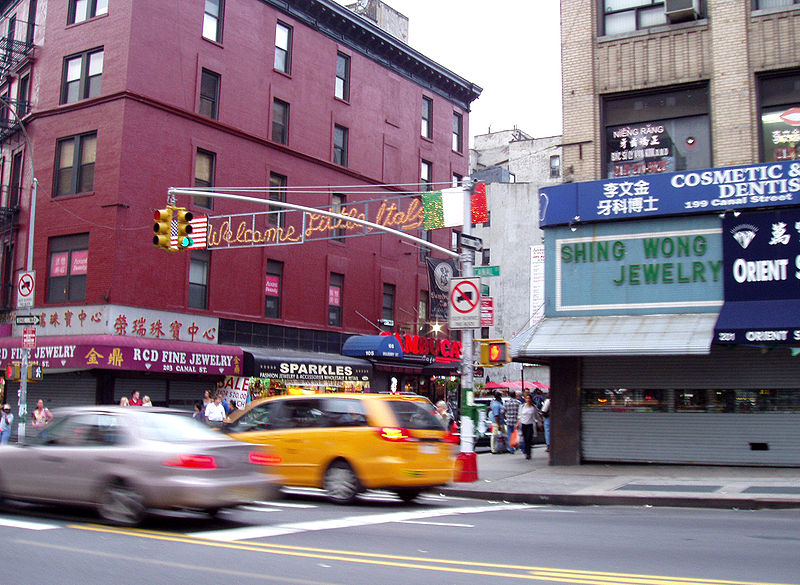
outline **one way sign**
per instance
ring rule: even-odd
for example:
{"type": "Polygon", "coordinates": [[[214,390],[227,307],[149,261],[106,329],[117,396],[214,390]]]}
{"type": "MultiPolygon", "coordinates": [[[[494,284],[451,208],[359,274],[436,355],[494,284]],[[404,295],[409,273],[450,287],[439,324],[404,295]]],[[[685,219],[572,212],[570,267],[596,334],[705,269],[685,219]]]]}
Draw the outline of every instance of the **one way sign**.
{"type": "Polygon", "coordinates": [[[450,329],[472,329],[480,327],[480,277],[467,277],[465,278],[454,278],[450,280],[449,311],[448,325],[450,329]]]}

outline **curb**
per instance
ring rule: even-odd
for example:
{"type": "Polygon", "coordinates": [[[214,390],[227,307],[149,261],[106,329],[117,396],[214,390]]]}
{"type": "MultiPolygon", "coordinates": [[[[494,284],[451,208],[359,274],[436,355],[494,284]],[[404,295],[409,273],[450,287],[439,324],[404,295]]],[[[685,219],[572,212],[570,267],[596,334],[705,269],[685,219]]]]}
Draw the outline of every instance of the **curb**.
{"type": "Polygon", "coordinates": [[[540,494],[516,492],[505,493],[445,487],[438,490],[444,495],[475,499],[500,500],[508,502],[538,505],[585,506],[630,506],[675,507],[754,510],[761,509],[781,509],[800,508],[800,501],[794,500],[739,498],[711,498],[656,496],[607,495],[597,494],[580,495],[570,494],[540,494]]]}

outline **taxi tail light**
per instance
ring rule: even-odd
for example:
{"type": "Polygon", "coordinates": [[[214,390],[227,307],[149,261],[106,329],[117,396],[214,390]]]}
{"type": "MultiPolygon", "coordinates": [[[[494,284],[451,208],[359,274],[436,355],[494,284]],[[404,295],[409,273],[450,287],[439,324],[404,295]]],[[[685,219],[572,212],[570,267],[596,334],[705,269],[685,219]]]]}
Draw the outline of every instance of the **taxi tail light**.
{"type": "Polygon", "coordinates": [[[380,427],[377,431],[381,439],[391,442],[408,442],[412,440],[411,436],[408,430],[400,427],[380,427]]]}
{"type": "Polygon", "coordinates": [[[260,451],[250,451],[249,456],[249,462],[256,465],[261,465],[268,466],[280,464],[282,460],[279,454],[260,451]]]}
{"type": "Polygon", "coordinates": [[[196,469],[217,469],[217,464],[214,457],[206,455],[178,455],[173,458],[163,461],[164,466],[181,468],[196,469]]]}
{"type": "Polygon", "coordinates": [[[447,431],[444,435],[442,439],[445,443],[460,444],[460,434],[451,431],[447,431]]]}

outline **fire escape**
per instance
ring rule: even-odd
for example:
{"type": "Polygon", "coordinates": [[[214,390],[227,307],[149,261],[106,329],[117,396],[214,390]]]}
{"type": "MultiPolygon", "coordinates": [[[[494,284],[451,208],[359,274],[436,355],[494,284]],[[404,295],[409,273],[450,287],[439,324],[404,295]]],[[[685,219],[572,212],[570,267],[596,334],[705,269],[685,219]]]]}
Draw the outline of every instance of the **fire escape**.
{"type": "Polygon", "coordinates": [[[22,120],[30,111],[28,97],[30,93],[30,75],[20,75],[34,59],[33,24],[16,21],[13,16],[0,21],[0,30],[6,30],[6,35],[0,38],[0,154],[4,155],[9,172],[0,176],[0,262],[0,313],[6,313],[12,310],[15,265],[15,248],[17,244],[22,183],[23,154],[30,148],[25,135],[22,120]],[[18,80],[15,90],[16,99],[10,96],[14,80],[18,80]],[[20,141],[26,142],[24,150],[16,148],[20,141]]]}

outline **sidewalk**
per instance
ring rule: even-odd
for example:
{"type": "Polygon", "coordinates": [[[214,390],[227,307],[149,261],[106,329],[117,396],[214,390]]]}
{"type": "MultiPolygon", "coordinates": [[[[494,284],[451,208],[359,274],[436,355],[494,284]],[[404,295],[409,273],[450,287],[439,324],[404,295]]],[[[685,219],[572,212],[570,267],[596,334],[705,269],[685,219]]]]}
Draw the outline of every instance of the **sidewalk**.
{"type": "Polygon", "coordinates": [[[536,504],[575,505],[630,505],[753,509],[766,508],[800,508],[800,468],[777,468],[634,464],[609,464],[591,463],[574,466],[551,466],[543,445],[537,445],[530,460],[526,460],[521,453],[496,455],[486,452],[477,454],[478,481],[452,483],[439,491],[447,495],[536,504]]]}

